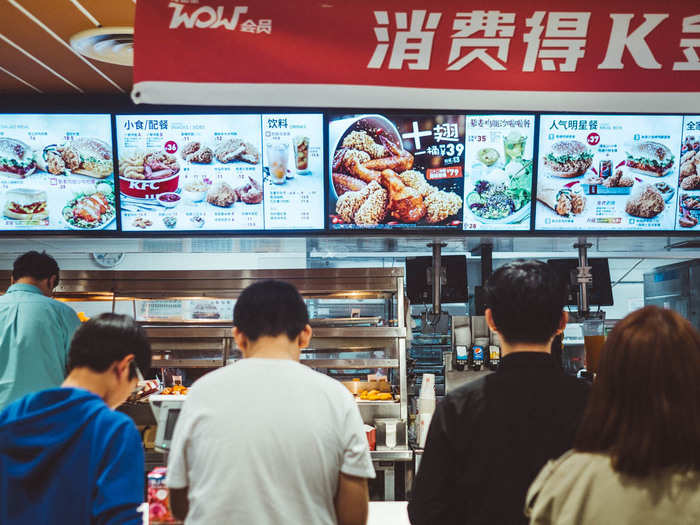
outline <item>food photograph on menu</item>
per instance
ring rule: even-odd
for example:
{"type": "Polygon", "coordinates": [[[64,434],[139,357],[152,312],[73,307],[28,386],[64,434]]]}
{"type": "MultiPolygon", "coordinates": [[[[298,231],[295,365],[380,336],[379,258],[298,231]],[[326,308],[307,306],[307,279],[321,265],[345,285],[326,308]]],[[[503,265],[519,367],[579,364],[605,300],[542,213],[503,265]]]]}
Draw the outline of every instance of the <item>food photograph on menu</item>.
{"type": "Polygon", "coordinates": [[[331,229],[404,229],[437,228],[461,229],[463,221],[464,169],[464,115],[387,115],[369,114],[365,115],[336,115],[330,117],[329,132],[329,222],[331,229]]]}
{"type": "Polygon", "coordinates": [[[44,114],[0,114],[0,205],[2,209],[0,220],[0,231],[75,231],[116,230],[116,219],[110,115],[44,114]]]}
{"type": "Polygon", "coordinates": [[[540,120],[540,134],[537,187],[536,230],[618,230],[669,231],[674,229],[679,191],[679,178],[682,120],[680,116],[632,115],[541,115],[540,120]]]}
{"type": "Polygon", "coordinates": [[[677,229],[684,231],[700,231],[700,115],[696,116],[688,116],[684,117],[682,146],[680,152],[679,199],[679,204],[677,224],[677,229]]]}
{"type": "Polygon", "coordinates": [[[535,115],[466,115],[466,141],[464,230],[530,230],[535,122],[535,115]]]}
{"type": "Polygon", "coordinates": [[[118,115],[116,121],[122,217],[122,229],[126,231],[187,231],[194,230],[261,231],[265,229],[310,229],[323,227],[322,129],[322,117],[318,115],[118,115]],[[274,160],[285,171],[284,190],[276,189],[280,182],[271,180],[277,173],[265,159],[277,147],[285,149],[286,156],[277,155],[274,160]],[[310,184],[291,182],[297,174],[310,184]]]}

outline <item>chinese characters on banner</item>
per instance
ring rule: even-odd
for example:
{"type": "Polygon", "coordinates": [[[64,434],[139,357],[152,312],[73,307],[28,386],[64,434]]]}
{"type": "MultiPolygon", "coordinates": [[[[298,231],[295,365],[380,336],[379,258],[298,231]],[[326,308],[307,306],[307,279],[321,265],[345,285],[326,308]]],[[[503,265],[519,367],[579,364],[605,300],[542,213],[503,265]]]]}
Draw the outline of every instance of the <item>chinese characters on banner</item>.
{"type": "MultiPolygon", "coordinates": [[[[225,3],[221,0],[159,0],[137,4],[135,62],[135,99],[148,101],[207,93],[206,103],[244,104],[263,96],[255,86],[281,85],[274,98],[277,105],[294,104],[300,93],[309,97],[317,94],[347,106],[373,106],[366,101],[369,91],[333,90],[328,86],[384,87],[388,89],[415,88],[440,90],[598,92],[697,92],[700,81],[700,4],[692,2],[666,2],[614,0],[604,3],[574,1],[563,4],[545,0],[525,3],[513,0],[502,0],[486,8],[452,0],[429,9],[417,1],[355,2],[309,5],[302,9],[294,2],[282,4],[268,0],[253,3],[225,3]],[[226,85],[236,88],[230,92],[216,89],[226,85]]],[[[422,107],[438,107],[442,101],[421,97],[421,92],[411,92],[410,97],[420,97],[422,107]]]]}

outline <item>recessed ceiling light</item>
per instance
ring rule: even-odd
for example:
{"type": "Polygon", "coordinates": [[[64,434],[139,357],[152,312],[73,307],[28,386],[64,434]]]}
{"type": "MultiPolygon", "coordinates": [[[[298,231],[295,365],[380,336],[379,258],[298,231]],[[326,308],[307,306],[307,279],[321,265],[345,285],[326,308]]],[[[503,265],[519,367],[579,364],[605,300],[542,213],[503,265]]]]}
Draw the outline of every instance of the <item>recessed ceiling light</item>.
{"type": "Polygon", "coordinates": [[[76,34],[70,40],[71,47],[84,56],[94,60],[125,66],[133,66],[133,27],[105,27],[87,30],[76,34]]]}

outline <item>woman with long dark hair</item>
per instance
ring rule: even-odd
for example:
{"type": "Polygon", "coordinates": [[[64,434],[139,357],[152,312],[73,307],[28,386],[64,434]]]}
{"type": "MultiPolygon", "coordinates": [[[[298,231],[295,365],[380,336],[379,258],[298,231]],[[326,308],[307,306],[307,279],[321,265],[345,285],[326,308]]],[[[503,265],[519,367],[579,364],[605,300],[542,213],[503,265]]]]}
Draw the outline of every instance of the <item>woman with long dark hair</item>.
{"type": "Polygon", "coordinates": [[[700,334],[685,318],[670,310],[649,306],[632,313],[618,323],[606,341],[598,372],[573,450],[545,466],[529,490],[526,509],[531,525],[563,524],[700,524],[700,334]]]}

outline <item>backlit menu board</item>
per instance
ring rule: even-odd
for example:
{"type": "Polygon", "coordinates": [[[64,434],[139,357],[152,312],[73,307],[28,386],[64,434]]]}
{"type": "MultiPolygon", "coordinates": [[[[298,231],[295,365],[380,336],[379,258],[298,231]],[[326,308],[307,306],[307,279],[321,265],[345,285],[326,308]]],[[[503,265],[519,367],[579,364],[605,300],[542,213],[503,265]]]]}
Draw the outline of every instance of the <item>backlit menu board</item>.
{"type": "Polygon", "coordinates": [[[535,115],[466,115],[466,154],[464,196],[464,230],[509,230],[526,231],[530,229],[532,192],[533,156],[535,136],[535,115]]]}
{"type": "Polygon", "coordinates": [[[329,228],[336,230],[369,229],[462,229],[463,215],[465,140],[465,115],[393,114],[331,115],[329,127],[329,228]]]}
{"type": "Polygon", "coordinates": [[[683,126],[683,137],[680,154],[679,195],[677,221],[677,229],[681,231],[700,232],[700,115],[695,116],[685,116],[683,126]]]}
{"type": "Polygon", "coordinates": [[[224,115],[118,115],[116,119],[122,225],[123,231],[189,231],[196,230],[219,231],[308,230],[323,229],[324,180],[323,175],[323,118],[321,114],[228,114],[224,115]]]}
{"type": "Polygon", "coordinates": [[[114,184],[110,114],[0,114],[0,231],[78,231],[115,230],[117,226],[114,184]]]}
{"type": "Polygon", "coordinates": [[[682,116],[566,115],[541,115],[540,120],[540,133],[537,186],[536,230],[595,230],[668,231],[674,229],[678,208],[680,152],[683,121],[682,116]]]}

